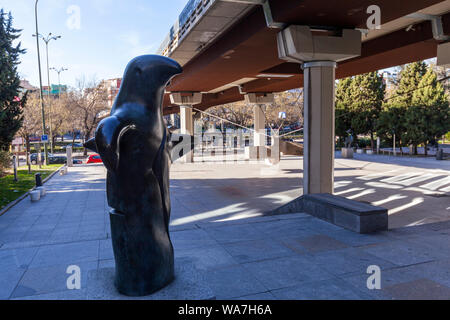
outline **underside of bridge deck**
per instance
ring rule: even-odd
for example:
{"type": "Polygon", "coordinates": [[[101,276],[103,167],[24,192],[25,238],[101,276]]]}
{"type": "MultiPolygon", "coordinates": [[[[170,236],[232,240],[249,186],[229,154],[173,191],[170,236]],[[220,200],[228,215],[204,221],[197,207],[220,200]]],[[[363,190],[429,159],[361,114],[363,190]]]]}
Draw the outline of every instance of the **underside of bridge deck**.
{"type": "MultiPolygon", "coordinates": [[[[179,60],[185,71],[174,79],[167,89],[172,98],[165,97],[165,114],[184,110],[195,95],[202,98],[194,106],[202,111],[209,107],[241,100],[250,94],[258,105],[258,94],[265,97],[270,93],[304,87],[304,97],[303,143],[304,149],[303,194],[333,193],[334,177],[334,127],[335,121],[334,91],[336,79],[386,68],[436,56],[439,48],[442,53],[443,43],[450,41],[450,0],[412,0],[408,1],[368,0],[329,1],[325,0],[191,0],[180,17],[176,37],[167,42],[161,53],[179,60]]],[[[259,121],[259,113],[255,111],[254,129],[264,128],[264,123],[259,121]]],[[[184,116],[181,120],[191,123],[191,117],[184,116]]],[[[255,131],[255,142],[258,137],[255,131]]]]}
{"type": "MultiPolygon", "coordinates": [[[[184,39],[178,39],[179,44],[166,54],[174,58],[192,56],[188,59],[179,59],[185,72],[175,78],[167,89],[168,92],[203,92],[202,103],[195,107],[204,110],[213,106],[245,99],[242,92],[277,92],[295,88],[303,87],[303,72],[298,63],[287,62],[279,58],[277,47],[277,34],[283,29],[268,27],[263,6],[247,4],[253,1],[229,0],[204,1],[213,15],[207,16],[208,11],[204,14],[208,22],[202,25],[202,17],[185,32],[194,32],[208,34],[208,26],[213,26],[215,21],[221,21],[221,15],[240,15],[222,30],[215,30],[214,39],[204,42],[189,42],[192,52],[178,50],[186,50],[187,46],[182,47],[184,39]],[[246,2],[242,12],[237,12],[238,6],[246,2]],[[229,8],[235,8],[234,12],[229,8]]],[[[450,35],[450,1],[432,0],[393,1],[387,0],[354,0],[333,2],[322,0],[305,0],[301,1],[285,0],[271,1],[269,4],[274,21],[285,27],[291,25],[306,25],[313,29],[338,33],[343,29],[367,29],[367,20],[370,16],[366,9],[372,4],[380,7],[381,28],[362,33],[361,56],[337,64],[336,79],[377,70],[436,56],[437,47],[442,41],[437,39],[433,33],[432,22],[426,19],[426,15],[442,16],[442,27],[444,35],[450,35]]],[[[164,98],[165,114],[179,112],[178,106],[171,104],[168,94],[164,98]]]]}

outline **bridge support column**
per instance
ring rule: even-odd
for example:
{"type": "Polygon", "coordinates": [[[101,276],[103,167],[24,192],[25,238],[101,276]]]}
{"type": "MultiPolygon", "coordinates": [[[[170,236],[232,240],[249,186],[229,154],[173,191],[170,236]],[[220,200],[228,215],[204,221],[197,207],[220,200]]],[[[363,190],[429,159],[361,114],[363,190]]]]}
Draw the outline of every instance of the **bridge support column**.
{"type": "Polygon", "coordinates": [[[265,137],[264,133],[265,129],[265,115],[264,106],[260,104],[255,104],[253,108],[254,118],[254,146],[265,146],[265,137]]]}
{"type": "Polygon", "coordinates": [[[317,61],[313,62],[304,63],[303,67],[304,71],[304,141],[303,190],[304,194],[315,193],[333,193],[334,175],[334,130],[335,126],[334,107],[334,91],[335,71],[336,63],[331,61],[317,61]]]}
{"type": "MultiPolygon", "coordinates": [[[[175,92],[170,94],[170,99],[172,104],[179,105],[180,109],[180,132],[184,139],[188,139],[190,141],[188,145],[192,145],[194,137],[194,133],[193,112],[192,106],[201,103],[202,98],[202,94],[197,92],[193,93],[187,93],[175,92]]],[[[193,163],[194,151],[192,150],[182,157],[181,161],[187,163],[193,163]]]]}
{"type": "Polygon", "coordinates": [[[334,133],[334,94],[336,62],[342,61],[361,55],[361,31],[345,29],[335,35],[329,35],[329,33],[313,34],[308,26],[300,26],[292,25],[277,34],[279,58],[291,62],[297,62],[302,65],[304,72],[304,139],[303,194],[322,193],[333,193],[334,177],[334,150],[335,144],[334,133]]]}
{"type": "Polygon", "coordinates": [[[267,156],[266,144],[265,119],[265,105],[273,103],[274,99],[274,95],[271,93],[265,93],[261,95],[257,96],[256,93],[247,93],[245,96],[246,103],[253,104],[254,122],[254,131],[253,136],[254,140],[253,146],[249,146],[246,152],[250,160],[260,159],[265,159],[267,156]]]}
{"type": "MultiPolygon", "coordinates": [[[[193,119],[192,106],[180,106],[180,133],[183,135],[192,137],[194,134],[193,130],[194,126],[193,123],[193,119]]],[[[186,154],[183,158],[184,162],[189,163],[193,162],[193,153],[191,150],[190,152],[186,154]]]]}

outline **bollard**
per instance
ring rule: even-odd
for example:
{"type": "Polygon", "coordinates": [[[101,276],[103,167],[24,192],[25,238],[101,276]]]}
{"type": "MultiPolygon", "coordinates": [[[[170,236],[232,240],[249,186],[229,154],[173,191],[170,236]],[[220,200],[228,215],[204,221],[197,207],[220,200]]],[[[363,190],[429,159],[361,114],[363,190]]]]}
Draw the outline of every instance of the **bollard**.
{"type": "Polygon", "coordinates": [[[444,152],[443,151],[445,150],[441,149],[438,149],[436,153],[436,160],[443,160],[444,156],[444,152]]]}
{"type": "Polygon", "coordinates": [[[40,191],[38,190],[34,190],[30,192],[30,198],[32,202],[35,202],[40,200],[40,191]]]}
{"type": "Polygon", "coordinates": [[[35,181],[36,187],[38,187],[42,186],[42,182],[41,175],[40,173],[36,173],[35,176],[35,181]]]}
{"type": "Polygon", "coordinates": [[[17,174],[17,158],[14,154],[13,158],[13,162],[14,176],[14,181],[16,182],[18,181],[17,174]]]}
{"type": "Polygon", "coordinates": [[[72,153],[72,148],[71,146],[67,146],[66,149],[66,151],[67,163],[66,163],[68,167],[72,167],[73,166],[72,153]]]}

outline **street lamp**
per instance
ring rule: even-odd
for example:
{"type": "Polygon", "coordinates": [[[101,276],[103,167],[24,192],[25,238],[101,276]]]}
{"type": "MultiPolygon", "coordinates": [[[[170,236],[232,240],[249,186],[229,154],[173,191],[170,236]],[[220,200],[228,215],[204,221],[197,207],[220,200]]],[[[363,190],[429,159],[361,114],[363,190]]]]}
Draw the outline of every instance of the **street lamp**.
{"type": "MultiPolygon", "coordinates": [[[[42,38],[46,45],[46,51],[47,67],[47,71],[48,85],[47,96],[49,102],[50,100],[50,89],[49,68],[49,64],[48,47],[48,43],[52,40],[56,40],[62,37],[60,36],[55,36],[50,33],[45,37],[37,32],[36,33],[36,34],[32,36],[39,36],[36,38],[42,38]]],[[[49,104],[50,112],[49,116],[50,122],[49,129],[50,127],[50,143],[51,151],[53,154],[53,140],[52,123],[52,119],[51,104],[49,104]]]]}
{"type": "Polygon", "coordinates": [[[66,71],[69,69],[62,67],[58,69],[53,67],[52,67],[49,69],[56,71],[58,74],[58,97],[60,97],[61,86],[60,79],[60,73],[64,71],[66,71]]]}
{"type": "MultiPolygon", "coordinates": [[[[46,132],[45,121],[45,115],[43,98],[42,85],[41,67],[40,62],[39,40],[39,37],[36,37],[37,48],[38,66],[39,73],[40,95],[41,110],[42,116],[42,126],[43,134],[44,136],[46,132]]],[[[38,31],[37,7],[38,1],[39,0],[35,0],[35,27],[36,35],[39,34],[38,31]]],[[[48,152],[46,144],[44,142],[44,157],[46,165],[48,165],[48,152]]],[[[38,155],[39,153],[40,155],[40,149],[39,151],[38,155]]]]}

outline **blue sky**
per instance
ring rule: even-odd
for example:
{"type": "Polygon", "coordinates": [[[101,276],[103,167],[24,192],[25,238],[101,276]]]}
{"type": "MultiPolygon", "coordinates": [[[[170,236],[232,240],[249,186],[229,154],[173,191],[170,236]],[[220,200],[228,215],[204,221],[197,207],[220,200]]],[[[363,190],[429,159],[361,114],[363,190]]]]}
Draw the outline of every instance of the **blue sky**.
{"type": "MultiPolygon", "coordinates": [[[[152,53],[156,51],[187,2],[187,0],[38,0],[38,11],[39,33],[46,35],[50,32],[56,35],[62,35],[61,39],[49,42],[49,65],[56,68],[65,67],[70,70],[61,73],[61,83],[74,86],[78,78],[84,77],[88,80],[121,77],[128,61],[137,55],[152,53]]],[[[0,5],[6,12],[11,11],[14,19],[14,28],[23,29],[20,40],[27,53],[21,56],[22,62],[19,67],[20,76],[28,80],[34,85],[38,85],[39,81],[38,77],[36,41],[32,34],[35,33],[34,6],[35,0],[0,0],[0,5]]],[[[40,40],[41,62],[42,69],[46,72],[45,44],[40,40]]],[[[57,73],[50,70],[50,79],[52,83],[57,84],[57,73]]],[[[43,85],[47,83],[46,73],[43,73],[43,85]]]]}

